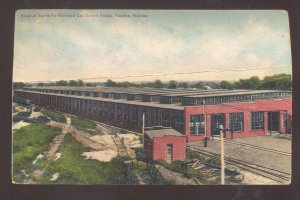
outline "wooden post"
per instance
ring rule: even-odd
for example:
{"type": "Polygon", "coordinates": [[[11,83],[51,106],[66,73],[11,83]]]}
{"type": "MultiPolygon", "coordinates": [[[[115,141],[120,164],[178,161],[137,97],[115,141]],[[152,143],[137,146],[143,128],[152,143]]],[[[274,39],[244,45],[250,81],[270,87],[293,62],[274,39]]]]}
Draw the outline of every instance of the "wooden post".
{"type": "Polygon", "coordinates": [[[145,113],[143,113],[142,118],[142,138],[143,150],[144,148],[144,134],[145,120],[145,113]]]}
{"type": "Polygon", "coordinates": [[[204,121],[204,147],[207,147],[207,125],[206,122],[207,124],[206,115],[207,115],[206,110],[205,99],[203,99],[203,107],[204,121]]]}

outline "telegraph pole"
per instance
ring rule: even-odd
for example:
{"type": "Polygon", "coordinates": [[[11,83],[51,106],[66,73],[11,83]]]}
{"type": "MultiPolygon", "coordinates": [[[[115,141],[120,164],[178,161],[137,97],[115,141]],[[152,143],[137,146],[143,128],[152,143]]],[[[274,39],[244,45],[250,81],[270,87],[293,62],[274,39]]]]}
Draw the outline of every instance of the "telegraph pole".
{"type": "Polygon", "coordinates": [[[203,107],[204,119],[204,147],[207,147],[207,127],[205,126],[207,126],[206,122],[207,124],[206,119],[206,110],[205,103],[205,99],[204,98],[202,104],[203,102],[203,107]]]}
{"type": "Polygon", "coordinates": [[[145,121],[145,113],[143,113],[142,118],[142,138],[143,150],[144,148],[144,135],[145,121]]]}
{"type": "Polygon", "coordinates": [[[224,154],[224,139],[223,141],[224,135],[224,131],[223,126],[221,123],[219,126],[220,135],[221,145],[221,184],[224,185],[225,183],[225,169],[224,154]]]}

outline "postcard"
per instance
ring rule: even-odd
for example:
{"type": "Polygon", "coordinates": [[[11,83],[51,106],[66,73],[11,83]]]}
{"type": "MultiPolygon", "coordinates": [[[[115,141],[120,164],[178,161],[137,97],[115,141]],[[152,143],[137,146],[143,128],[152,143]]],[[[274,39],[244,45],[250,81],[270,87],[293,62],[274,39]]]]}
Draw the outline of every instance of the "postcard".
{"type": "Polygon", "coordinates": [[[12,180],[14,184],[122,185],[287,185],[291,183],[292,101],[292,70],[290,36],[288,12],[281,10],[120,10],[106,9],[99,10],[25,9],[16,11],[15,21],[13,80],[12,180]]]}

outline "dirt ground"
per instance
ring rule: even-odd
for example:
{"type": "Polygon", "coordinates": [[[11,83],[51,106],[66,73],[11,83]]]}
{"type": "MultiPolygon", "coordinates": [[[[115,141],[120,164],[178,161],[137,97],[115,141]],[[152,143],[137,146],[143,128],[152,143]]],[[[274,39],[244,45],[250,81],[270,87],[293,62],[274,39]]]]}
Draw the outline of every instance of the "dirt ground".
{"type": "Polygon", "coordinates": [[[83,145],[92,149],[92,151],[86,152],[85,152],[81,155],[85,156],[88,159],[95,159],[103,162],[107,162],[112,161],[110,160],[118,155],[118,150],[113,140],[110,135],[92,135],[88,133],[77,129],[73,127],[71,129],[71,135],[79,142],[83,145]]]}
{"type": "Polygon", "coordinates": [[[142,148],[142,143],[138,136],[132,133],[128,133],[124,134],[117,134],[123,141],[128,153],[131,158],[135,159],[136,157],[136,152],[132,149],[135,148],[142,148]]]}
{"type": "MultiPolygon", "coordinates": [[[[82,144],[87,147],[90,147],[93,151],[85,152],[81,155],[85,156],[88,159],[95,159],[104,162],[108,162],[119,154],[117,146],[113,140],[111,135],[107,134],[92,135],[87,132],[78,129],[74,127],[72,127],[70,132],[73,137],[82,144]]],[[[124,134],[117,134],[117,136],[123,140],[125,146],[128,153],[130,157],[134,158],[136,157],[135,152],[132,148],[138,148],[142,147],[141,141],[139,140],[139,136],[136,135],[131,133],[128,133],[124,134]]]]}
{"type": "Polygon", "coordinates": [[[27,123],[25,122],[22,121],[18,122],[14,124],[13,123],[12,129],[14,130],[19,129],[26,126],[30,124],[31,123],[27,123]]]}
{"type": "Polygon", "coordinates": [[[277,182],[267,178],[257,175],[247,171],[241,170],[240,173],[244,175],[244,179],[241,183],[241,184],[254,185],[278,185],[278,183],[277,182]]]}
{"type": "Polygon", "coordinates": [[[15,111],[14,115],[18,113],[19,112],[27,112],[27,108],[24,107],[20,105],[15,104],[14,106],[15,108],[16,113],[15,111]]]}
{"type": "Polygon", "coordinates": [[[30,116],[28,117],[30,118],[34,118],[44,115],[40,112],[34,112],[32,109],[32,112],[30,116]]]}
{"type": "Polygon", "coordinates": [[[115,157],[118,155],[118,152],[113,150],[107,149],[108,150],[96,151],[88,152],[84,152],[82,155],[86,157],[86,159],[94,159],[104,162],[109,162],[115,157]]]}

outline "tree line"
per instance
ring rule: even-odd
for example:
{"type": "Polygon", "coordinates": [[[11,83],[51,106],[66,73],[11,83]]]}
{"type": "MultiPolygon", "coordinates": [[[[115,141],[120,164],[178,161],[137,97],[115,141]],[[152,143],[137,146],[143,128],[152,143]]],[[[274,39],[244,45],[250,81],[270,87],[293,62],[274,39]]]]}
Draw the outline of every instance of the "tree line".
{"type": "MultiPolygon", "coordinates": [[[[292,75],[283,73],[270,76],[265,76],[262,80],[257,76],[253,76],[247,79],[240,79],[237,81],[225,81],[227,80],[219,81],[205,81],[191,82],[171,80],[167,82],[164,82],[160,80],[156,80],[152,82],[145,82],[139,83],[126,81],[122,82],[116,82],[110,79],[104,82],[104,86],[109,87],[136,87],[141,88],[145,87],[156,88],[167,88],[171,89],[182,88],[213,89],[256,89],[258,90],[267,89],[292,90],[292,75]]],[[[50,83],[38,83],[37,85],[38,87],[49,86],[68,86],[85,87],[96,86],[96,83],[86,83],[81,80],[71,80],[69,81],[61,80],[56,82],[50,83]]],[[[27,86],[31,86],[30,84],[26,84],[22,82],[14,82],[13,85],[14,89],[20,89],[27,86]]]]}
{"type": "Polygon", "coordinates": [[[247,79],[240,79],[237,81],[225,81],[227,80],[219,81],[199,81],[195,83],[185,82],[180,82],[173,80],[168,81],[170,82],[165,83],[160,80],[156,80],[152,82],[140,83],[132,83],[127,81],[123,82],[115,82],[111,80],[107,80],[104,85],[107,87],[139,87],[162,88],[168,88],[172,89],[181,88],[189,88],[206,89],[210,88],[215,89],[256,89],[258,90],[267,89],[292,90],[292,78],[290,74],[281,73],[283,74],[278,74],[270,76],[265,76],[262,80],[257,76],[253,76],[247,79]]]}

